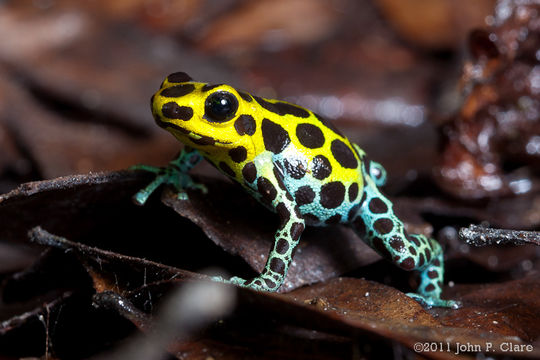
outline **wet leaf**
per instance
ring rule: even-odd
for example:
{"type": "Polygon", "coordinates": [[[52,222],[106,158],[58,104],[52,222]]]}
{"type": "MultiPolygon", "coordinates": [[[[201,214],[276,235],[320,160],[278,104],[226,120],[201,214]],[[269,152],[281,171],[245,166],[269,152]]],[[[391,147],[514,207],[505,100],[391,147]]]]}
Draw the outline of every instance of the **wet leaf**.
{"type": "Polygon", "coordinates": [[[26,241],[26,232],[39,224],[53,231],[59,231],[64,234],[82,234],[90,227],[94,227],[100,217],[96,216],[108,204],[117,204],[123,202],[131,206],[128,199],[133,192],[145,183],[143,179],[149,179],[142,174],[136,175],[128,172],[122,173],[99,173],[87,175],[77,175],[60,178],[49,181],[27,183],[8,193],[0,195],[0,217],[4,223],[0,230],[0,236],[4,241],[21,242],[26,241]],[[91,204],[102,203],[102,209],[92,208],[91,204]],[[87,209],[83,213],[81,209],[87,209]]]}
{"type": "MultiPolygon", "coordinates": [[[[470,44],[473,59],[464,64],[462,81],[464,100],[460,110],[443,129],[443,149],[440,162],[435,170],[438,182],[443,189],[454,196],[466,199],[498,198],[533,193],[537,192],[540,184],[538,177],[539,152],[537,144],[540,132],[539,116],[540,104],[539,92],[532,79],[536,78],[540,62],[536,51],[540,47],[539,4],[535,1],[500,1],[488,29],[471,33],[470,44]]],[[[529,218],[532,226],[538,226],[538,217],[529,218]]],[[[517,217],[527,217],[527,213],[522,213],[517,217]]]]}
{"type": "MultiPolygon", "coordinates": [[[[517,230],[538,230],[540,202],[538,197],[536,86],[538,12],[534,1],[499,1],[493,17],[481,8],[490,0],[472,6],[444,0],[422,5],[422,1],[333,1],[322,3],[299,0],[287,5],[266,1],[254,4],[244,0],[174,2],[135,0],[78,2],[21,0],[1,2],[0,24],[0,192],[16,189],[0,196],[0,357],[91,358],[146,359],[147,342],[171,358],[228,359],[454,358],[459,343],[494,347],[483,356],[470,349],[464,356],[539,358],[538,246],[493,245],[479,249],[460,241],[457,230],[472,223],[517,230]],[[167,301],[181,291],[196,295],[198,285],[216,285],[205,281],[207,270],[251,278],[263,267],[277,224],[277,217],[223,178],[196,177],[211,189],[207,196],[191,190],[189,201],[178,201],[169,188],[153,195],[144,207],[136,207],[129,198],[153,178],[142,172],[95,173],[55,177],[82,172],[124,168],[135,163],[165,164],[180,147],[173,137],[154,125],[147,101],[168,72],[185,71],[198,81],[230,84],[258,95],[300,103],[334,121],[346,135],[387,168],[390,183],[385,187],[409,230],[434,235],[446,250],[446,284],[443,297],[464,301],[462,309],[425,309],[401,292],[415,289],[415,276],[378,259],[351,231],[341,227],[308,229],[302,239],[285,287],[290,292],[271,295],[225,285],[236,297],[236,306],[214,318],[177,306],[167,307],[167,301]],[[431,174],[436,165],[448,169],[472,169],[472,177],[437,186],[431,174]],[[488,29],[471,33],[469,44],[471,59],[462,64],[464,43],[458,39],[472,19],[487,19],[488,29]],[[481,177],[494,169],[511,190],[481,199],[473,186],[496,184],[497,178],[481,177]],[[437,126],[450,120],[452,132],[445,131],[448,142],[439,144],[437,126]],[[433,53],[407,43],[441,45],[453,50],[433,53]],[[414,352],[415,343],[446,346],[436,351],[414,352]],[[533,345],[533,350],[506,352],[499,345],[533,345]],[[42,244],[28,242],[27,232],[37,225],[51,232],[33,231],[42,244]],[[460,67],[463,71],[461,96],[456,89],[460,67]],[[472,194],[450,199],[447,194],[466,194],[473,180],[472,194]],[[437,158],[438,148],[445,148],[442,160],[437,158]],[[162,328],[168,328],[164,336],[155,336],[162,328]],[[415,22],[403,25],[408,16],[415,22]],[[52,177],[50,181],[26,183],[52,177]]],[[[192,306],[211,304],[223,295],[194,296],[192,306]]],[[[216,170],[204,164],[198,174],[216,174],[216,170]]]]}
{"type": "Polygon", "coordinates": [[[540,290],[540,278],[534,273],[526,277],[498,284],[485,284],[478,286],[471,286],[461,285],[454,288],[447,296],[457,296],[464,303],[464,307],[454,312],[448,312],[440,317],[441,323],[447,326],[456,326],[482,330],[482,331],[517,337],[527,342],[532,342],[540,337],[540,324],[537,319],[540,312],[540,300],[537,295],[540,290]]]}
{"type": "Polygon", "coordinates": [[[29,234],[30,240],[39,244],[73,253],[83,265],[93,281],[93,286],[96,292],[112,291],[123,293],[156,282],[187,279],[198,280],[206,278],[205,276],[135,257],[131,257],[73,242],[61,237],[52,234],[39,227],[31,229],[29,234]],[[134,281],[137,277],[139,281],[134,281]]]}
{"type": "MultiPolygon", "coordinates": [[[[213,181],[205,184],[209,190],[208,195],[193,191],[189,193],[190,201],[178,200],[173,192],[165,192],[162,198],[163,203],[173,208],[177,213],[188,218],[201,227],[210,239],[230,253],[240,255],[259,273],[264,269],[267,256],[270,252],[278,222],[277,216],[264,208],[252,198],[244,196],[244,192],[239,186],[228,183],[213,181]],[[231,212],[231,208],[243,210],[231,212]]],[[[378,260],[380,256],[367,246],[349,229],[339,226],[326,228],[307,230],[303,235],[284,283],[279,291],[288,291],[306,284],[322,281],[378,260]]]]}

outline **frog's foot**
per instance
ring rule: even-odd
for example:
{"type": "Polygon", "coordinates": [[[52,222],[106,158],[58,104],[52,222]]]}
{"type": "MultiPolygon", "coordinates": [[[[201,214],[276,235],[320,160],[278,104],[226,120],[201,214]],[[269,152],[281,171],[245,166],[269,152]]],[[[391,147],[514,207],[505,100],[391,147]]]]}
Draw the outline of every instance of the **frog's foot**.
{"type": "MultiPolygon", "coordinates": [[[[420,283],[417,289],[417,293],[406,294],[428,307],[448,307],[456,309],[462,305],[458,302],[453,300],[444,300],[440,298],[443,291],[444,260],[441,247],[435,240],[419,235],[414,234],[409,237],[416,238],[418,242],[424,240],[424,245],[429,244],[433,256],[430,263],[429,263],[419,270],[420,274],[420,283]]],[[[427,254],[425,249],[422,253],[427,254]]]]}
{"type": "Polygon", "coordinates": [[[226,283],[230,283],[230,281],[220,276],[212,276],[209,278],[213,281],[228,284],[226,283]]]}
{"type": "Polygon", "coordinates": [[[277,288],[272,288],[268,286],[263,277],[258,277],[248,280],[238,277],[233,277],[228,280],[224,279],[219,276],[213,276],[212,280],[220,282],[227,283],[259,291],[268,291],[272,292],[277,290],[277,288]]]}
{"type": "Polygon", "coordinates": [[[154,191],[162,184],[169,184],[175,187],[178,199],[183,200],[187,200],[188,196],[184,189],[196,189],[201,191],[206,194],[208,190],[203,184],[194,182],[190,176],[181,170],[172,162],[166,167],[156,167],[144,165],[138,165],[130,167],[131,170],[141,170],[151,172],[156,174],[156,178],[148,185],[133,196],[134,202],[138,205],[143,205],[154,191]]]}
{"type": "Polygon", "coordinates": [[[223,277],[219,276],[213,276],[210,278],[214,281],[230,284],[231,284],[243,287],[250,287],[246,285],[248,281],[244,279],[237,277],[233,277],[229,279],[224,279],[223,277]]]}
{"type": "Polygon", "coordinates": [[[148,165],[140,164],[136,164],[138,165],[133,165],[128,168],[128,170],[137,171],[145,171],[157,174],[164,168],[160,167],[157,167],[148,165]]]}
{"type": "Polygon", "coordinates": [[[410,297],[418,302],[427,308],[438,307],[450,308],[457,309],[462,306],[461,302],[453,300],[446,300],[436,297],[426,296],[414,293],[407,293],[406,295],[410,297]]]}

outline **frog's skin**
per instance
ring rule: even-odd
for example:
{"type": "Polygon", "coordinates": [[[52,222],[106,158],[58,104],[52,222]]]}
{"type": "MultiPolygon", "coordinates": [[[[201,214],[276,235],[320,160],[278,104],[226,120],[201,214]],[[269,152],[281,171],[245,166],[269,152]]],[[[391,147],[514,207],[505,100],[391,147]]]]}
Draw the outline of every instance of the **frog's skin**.
{"type": "Polygon", "coordinates": [[[364,152],[318,115],[306,109],[282,101],[263,99],[222,84],[214,85],[195,82],[185,73],[175,73],[168,76],[151,100],[152,113],[158,125],[169,131],[186,146],[177,159],[166,168],[140,166],[135,168],[156,172],[156,180],[136,195],[134,200],[142,205],[151,193],[163,182],[175,185],[181,199],[187,199],[184,188],[197,188],[205,192],[204,186],[193,182],[187,172],[204,157],[226,175],[236,181],[262,204],[279,215],[280,221],[273,246],[264,269],[258,277],[248,280],[235,277],[227,282],[259,290],[276,291],[282,284],[290,265],[294,250],[306,225],[322,226],[340,223],[350,225],[363,240],[381,255],[403,269],[419,271],[421,280],[417,293],[408,295],[428,306],[457,307],[456,301],[440,299],[444,270],[442,249],[436,241],[421,235],[407,233],[400,219],[394,214],[392,204],[378,189],[385,183],[386,173],[381,165],[369,159],[364,152]]]}

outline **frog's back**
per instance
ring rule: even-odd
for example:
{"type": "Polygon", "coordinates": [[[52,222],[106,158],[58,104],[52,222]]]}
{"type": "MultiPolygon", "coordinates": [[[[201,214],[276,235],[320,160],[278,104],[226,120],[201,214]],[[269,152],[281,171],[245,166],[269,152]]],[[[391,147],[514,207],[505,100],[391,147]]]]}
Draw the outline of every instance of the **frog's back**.
{"type": "Polygon", "coordinates": [[[360,204],[364,186],[361,165],[364,154],[359,148],[355,147],[330,124],[316,114],[299,106],[282,101],[265,99],[237,90],[225,84],[212,85],[194,82],[183,73],[169,75],[152,99],[152,110],[157,123],[171,132],[182,142],[200,151],[202,155],[224,173],[239,183],[266,206],[275,211],[278,199],[271,196],[277,187],[285,188],[308,224],[317,225],[349,222],[360,204]]]}
{"type": "Polygon", "coordinates": [[[281,173],[285,187],[294,198],[304,218],[310,225],[322,225],[349,222],[349,213],[354,214],[361,201],[363,182],[361,167],[363,152],[354,148],[347,138],[342,135],[328,122],[320,116],[304,108],[278,100],[270,100],[252,96],[259,106],[255,108],[253,114],[260,129],[259,135],[254,138],[256,153],[266,155],[270,152],[274,163],[281,173]]]}

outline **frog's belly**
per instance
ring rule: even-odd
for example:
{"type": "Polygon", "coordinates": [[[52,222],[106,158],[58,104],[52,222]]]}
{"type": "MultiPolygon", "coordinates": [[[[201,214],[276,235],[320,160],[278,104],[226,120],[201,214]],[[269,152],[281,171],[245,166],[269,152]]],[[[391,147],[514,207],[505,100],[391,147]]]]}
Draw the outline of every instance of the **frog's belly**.
{"type": "Polygon", "coordinates": [[[362,199],[363,182],[359,170],[341,168],[334,163],[330,165],[330,170],[326,169],[322,171],[316,167],[320,164],[320,157],[311,153],[292,151],[286,151],[274,157],[274,161],[282,172],[285,186],[296,202],[305,220],[308,225],[321,226],[338,223],[347,223],[350,217],[349,213],[355,213],[362,199]]]}

